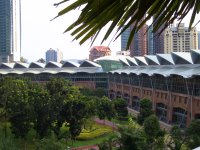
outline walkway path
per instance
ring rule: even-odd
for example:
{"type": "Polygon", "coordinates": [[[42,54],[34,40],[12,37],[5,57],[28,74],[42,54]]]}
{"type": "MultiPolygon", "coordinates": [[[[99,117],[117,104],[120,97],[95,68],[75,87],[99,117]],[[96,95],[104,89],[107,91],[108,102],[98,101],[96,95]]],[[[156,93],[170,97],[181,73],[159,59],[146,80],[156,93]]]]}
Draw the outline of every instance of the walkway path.
{"type": "Polygon", "coordinates": [[[94,121],[98,124],[109,126],[116,130],[118,129],[118,128],[115,123],[107,120],[100,120],[99,118],[95,118],[94,121]]]}

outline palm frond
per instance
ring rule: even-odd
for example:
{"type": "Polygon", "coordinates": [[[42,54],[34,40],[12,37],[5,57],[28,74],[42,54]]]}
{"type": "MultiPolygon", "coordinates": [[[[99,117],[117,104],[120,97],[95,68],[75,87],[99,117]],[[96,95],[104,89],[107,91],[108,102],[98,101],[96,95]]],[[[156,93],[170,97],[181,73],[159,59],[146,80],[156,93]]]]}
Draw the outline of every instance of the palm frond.
{"type": "MultiPolygon", "coordinates": [[[[79,43],[82,44],[87,40],[94,37],[92,43],[94,41],[103,27],[110,23],[109,27],[105,33],[105,35],[102,39],[102,43],[107,40],[114,28],[117,28],[116,38],[120,36],[125,30],[131,26],[131,33],[128,42],[128,46],[130,45],[134,35],[146,22],[148,20],[153,16],[153,23],[152,21],[153,28],[153,32],[160,31],[164,30],[168,25],[172,23],[177,19],[180,23],[190,10],[192,10],[192,15],[189,24],[189,28],[192,28],[195,20],[196,15],[200,12],[200,5],[199,0],[164,0],[145,0],[147,1],[139,0],[93,0],[77,0],[69,5],[59,12],[55,18],[59,17],[75,9],[81,9],[81,13],[76,21],[71,24],[64,32],[71,31],[72,36],[74,36],[74,40],[79,40],[79,43]]],[[[58,6],[68,2],[70,0],[64,0],[54,5],[58,6]]]]}

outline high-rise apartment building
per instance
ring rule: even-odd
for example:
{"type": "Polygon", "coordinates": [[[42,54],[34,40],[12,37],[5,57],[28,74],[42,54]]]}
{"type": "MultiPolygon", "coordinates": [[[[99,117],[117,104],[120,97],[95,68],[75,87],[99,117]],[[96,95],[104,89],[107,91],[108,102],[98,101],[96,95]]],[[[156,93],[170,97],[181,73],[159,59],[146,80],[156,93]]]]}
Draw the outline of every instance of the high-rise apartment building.
{"type": "Polygon", "coordinates": [[[162,31],[162,25],[161,28],[157,30],[157,31],[153,33],[153,42],[154,54],[160,54],[164,53],[164,33],[160,31],[162,31]]]}
{"type": "Polygon", "coordinates": [[[21,0],[0,0],[0,63],[4,62],[8,63],[9,62],[20,61],[21,49],[21,0]]]}
{"type": "Polygon", "coordinates": [[[148,30],[147,41],[147,54],[150,55],[155,55],[155,51],[153,45],[153,25],[151,25],[148,30]]]}
{"type": "MultiPolygon", "coordinates": [[[[134,34],[133,40],[130,46],[130,56],[143,56],[147,54],[147,33],[148,27],[145,23],[135,35],[134,34]]],[[[134,24],[132,24],[131,28],[133,28],[134,24]]]]}
{"type": "Polygon", "coordinates": [[[130,48],[127,48],[127,44],[130,33],[134,26],[134,24],[133,24],[123,32],[121,36],[121,49],[122,51],[126,50],[130,50],[130,56],[142,56],[146,54],[147,54],[147,32],[148,26],[146,24],[142,26],[140,30],[136,33],[135,34],[131,43],[129,47],[130,48]]]}
{"type": "Polygon", "coordinates": [[[46,51],[46,63],[48,63],[50,61],[56,62],[60,62],[63,58],[63,54],[62,53],[59,49],[55,50],[51,48],[50,49],[46,51]]]}
{"type": "Polygon", "coordinates": [[[178,27],[170,26],[164,30],[164,51],[165,53],[178,52],[188,52],[192,49],[198,49],[198,32],[195,27],[190,30],[186,27],[185,28],[184,23],[182,23],[178,25],[176,26],[178,27]]]}
{"type": "Polygon", "coordinates": [[[130,27],[126,29],[121,35],[121,51],[125,51],[126,50],[130,48],[127,48],[127,44],[128,40],[131,30],[131,28],[130,27]]]}

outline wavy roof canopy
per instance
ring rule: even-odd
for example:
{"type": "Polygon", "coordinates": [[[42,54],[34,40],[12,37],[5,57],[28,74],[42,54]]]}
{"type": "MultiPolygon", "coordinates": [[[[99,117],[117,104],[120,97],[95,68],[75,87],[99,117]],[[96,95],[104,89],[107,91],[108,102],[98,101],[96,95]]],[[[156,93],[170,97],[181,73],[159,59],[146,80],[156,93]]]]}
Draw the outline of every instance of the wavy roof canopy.
{"type": "MultiPolygon", "coordinates": [[[[164,76],[179,75],[185,78],[189,78],[200,74],[200,50],[192,50],[189,52],[173,52],[169,54],[145,55],[144,57],[138,56],[139,57],[121,56],[110,56],[102,57],[95,60],[98,61],[117,61],[121,63],[124,67],[121,69],[109,72],[112,73],[118,73],[135,74],[139,75],[142,74],[146,74],[150,76],[157,74],[164,76]]],[[[20,63],[4,63],[0,64],[0,74],[10,74],[8,73],[16,74],[31,73],[35,74],[46,73],[54,74],[59,73],[75,73],[79,72],[92,73],[103,72],[102,67],[96,63],[86,60],[81,61],[65,61],[63,64],[54,62],[50,62],[45,65],[40,63],[34,62],[30,64],[20,63]]]]}
{"type": "Polygon", "coordinates": [[[101,57],[95,60],[96,62],[103,61],[108,61],[106,60],[113,61],[119,61],[124,62],[121,64],[127,64],[123,66],[143,66],[162,65],[175,65],[194,64],[200,64],[200,50],[195,50],[193,49],[189,52],[173,52],[170,54],[159,54],[153,55],[137,56],[133,57],[121,55],[119,56],[109,56],[101,57]]]}
{"type": "Polygon", "coordinates": [[[63,67],[79,67],[81,65],[79,63],[71,61],[65,61],[62,66],[63,67]]]}
{"type": "Polygon", "coordinates": [[[42,63],[35,62],[29,63],[31,64],[21,63],[4,63],[0,64],[0,74],[36,74],[47,73],[51,74],[64,73],[76,73],[81,72],[90,73],[94,73],[103,72],[102,67],[99,65],[93,62],[87,60],[81,61],[75,61],[71,60],[69,61],[65,61],[63,64],[55,62],[48,62],[46,65],[42,63]],[[81,62],[81,66],[80,64],[81,62]]]}
{"type": "Polygon", "coordinates": [[[45,64],[43,63],[35,62],[31,62],[29,66],[29,68],[44,68],[45,66],[45,64]]]}
{"type": "Polygon", "coordinates": [[[124,73],[129,74],[134,74],[138,75],[142,74],[146,74],[150,76],[157,75],[155,74],[161,75],[166,77],[174,75],[178,75],[183,77],[185,78],[189,78],[195,76],[200,75],[200,50],[192,50],[189,52],[173,52],[170,54],[164,54],[150,55],[146,55],[143,57],[136,57],[130,58],[126,57],[130,65],[129,67],[124,67],[124,68],[112,71],[109,73],[116,73],[120,74],[124,73]]]}
{"type": "Polygon", "coordinates": [[[0,65],[0,69],[12,69],[14,67],[15,63],[3,63],[0,65]]]}

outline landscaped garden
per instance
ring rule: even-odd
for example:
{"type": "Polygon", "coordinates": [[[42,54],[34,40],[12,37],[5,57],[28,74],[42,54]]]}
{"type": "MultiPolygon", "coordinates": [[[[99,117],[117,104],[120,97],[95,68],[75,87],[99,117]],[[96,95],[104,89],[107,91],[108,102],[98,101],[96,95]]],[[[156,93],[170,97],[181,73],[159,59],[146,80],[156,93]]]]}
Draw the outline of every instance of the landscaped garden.
{"type": "Polygon", "coordinates": [[[140,99],[140,112],[137,118],[128,115],[128,113],[125,100],[121,98],[110,100],[103,91],[93,91],[81,90],[63,79],[53,79],[43,85],[31,82],[26,79],[15,79],[7,78],[0,81],[0,150],[64,150],[70,147],[70,148],[88,145],[98,145],[100,150],[111,150],[115,149],[126,150],[161,149],[170,149],[174,150],[183,149],[191,149],[197,147],[200,143],[200,120],[194,120],[187,129],[183,130],[178,126],[174,126],[168,134],[163,130],[160,127],[158,119],[152,110],[152,102],[148,99],[140,99]],[[98,122],[100,119],[103,123],[98,122]],[[109,126],[102,125],[104,123],[109,126]],[[114,122],[109,122],[110,119],[114,122]],[[111,126],[115,124],[116,126],[111,126]]]}

